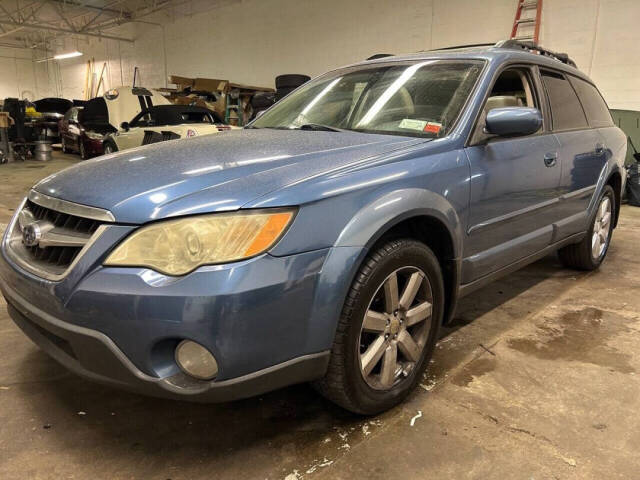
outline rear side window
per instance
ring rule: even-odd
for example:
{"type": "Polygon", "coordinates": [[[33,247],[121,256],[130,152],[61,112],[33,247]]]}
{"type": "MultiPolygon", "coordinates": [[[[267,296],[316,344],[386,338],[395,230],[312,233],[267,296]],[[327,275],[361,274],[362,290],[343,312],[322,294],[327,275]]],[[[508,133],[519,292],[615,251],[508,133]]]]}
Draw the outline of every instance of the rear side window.
{"type": "Polygon", "coordinates": [[[570,81],[577,93],[584,108],[590,125],[594,127],[605,127],[613,125],[613,121],[609,110],[603,98],[595,86],[579,78],[570,76],[570,81]]]}
{"type": "Polygon", "coordinates": [[[562,74],[546,71],[541,71],[542,77],[549,99],[551,108],[553,124],[553,129],[556,131],[576,129],[588,127],[588,123],[579,100],[573,88],[567,79],[562,74]]]}

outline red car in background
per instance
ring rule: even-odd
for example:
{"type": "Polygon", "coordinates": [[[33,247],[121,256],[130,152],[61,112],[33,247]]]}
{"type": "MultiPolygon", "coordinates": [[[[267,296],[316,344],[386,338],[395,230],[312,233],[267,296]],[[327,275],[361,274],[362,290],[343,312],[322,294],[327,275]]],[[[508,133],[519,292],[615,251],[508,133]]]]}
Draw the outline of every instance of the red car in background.
{"type": "Polygon", "coordinates": [[[104,154],[103,144],[104,136],[116,130],[108,121],[109,118],[105,101],[101,96],[87,102],[84,107],[73,107],[69,109],[59,123],[59,129],[63,153],[74,152],[79,153],[82,159],[86,159],[104,154]]]}

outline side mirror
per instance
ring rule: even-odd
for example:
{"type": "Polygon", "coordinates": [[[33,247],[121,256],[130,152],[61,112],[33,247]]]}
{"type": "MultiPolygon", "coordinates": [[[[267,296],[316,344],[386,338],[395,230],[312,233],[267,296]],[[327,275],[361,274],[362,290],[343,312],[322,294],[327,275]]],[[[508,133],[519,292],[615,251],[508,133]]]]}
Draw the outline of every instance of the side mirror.
{"type": "Polygon", "coordinates": [[[122,130],[127,131],[129,131],[130,127],[130,125],[129,123],[125,121],[126,122],[122,122],[120,126],[122,130]]]}
{"type": "Polygon", "coordinates": [[[543,121],[541,112],[537,108],[519,107],[506,107],[502,108],[496,108],[489,111],[486,118],[485,127],[487,133],[498,136],[521,136],[533,134],[541,128],[543,121]]]}

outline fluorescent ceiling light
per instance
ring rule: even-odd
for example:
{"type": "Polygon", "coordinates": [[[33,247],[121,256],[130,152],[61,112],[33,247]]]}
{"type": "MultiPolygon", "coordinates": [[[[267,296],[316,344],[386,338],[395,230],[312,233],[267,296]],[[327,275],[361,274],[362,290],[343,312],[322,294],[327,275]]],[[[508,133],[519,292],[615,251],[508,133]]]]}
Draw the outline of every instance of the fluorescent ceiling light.
{"type": "Polygon", "coordinates": [[[59,60],[64,59],[71,58],[84,55],[82,53],[78,51],[74,51],[74,52],[56,55],[53,57],[55,60],[59,60]]]}
{"type": "Polygon", "coordinates": [[[37,61],[37,63],[39,63],[51,60],[59,60],[71,58],[81,56],[83,55],[83,53],[78,51],[73,51],[75,52],[71,52],[63,54],[56,55],[52,57],[48,57],[37,61]]]}

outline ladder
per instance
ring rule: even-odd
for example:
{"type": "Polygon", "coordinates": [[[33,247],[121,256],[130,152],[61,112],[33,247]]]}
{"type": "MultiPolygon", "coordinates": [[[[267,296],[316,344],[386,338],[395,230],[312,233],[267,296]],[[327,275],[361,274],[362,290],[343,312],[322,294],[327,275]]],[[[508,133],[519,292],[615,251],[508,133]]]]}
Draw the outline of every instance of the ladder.
{"type": "Polygon", "coordinates": [[[542,0],[518,0],[518,5],[511,34],[511,39],[518,40],[532,41],[537,44],[538,42],[542,11],[542,0]],[[518,30],[524,27],[528,27],[526,31],[530,32],[530,28],[533,27],[533,33],[522,33],[518,30]],[[523,12],[534,10],[535,8],[535,16],[527,15],[523,17],[523,12]]]}

